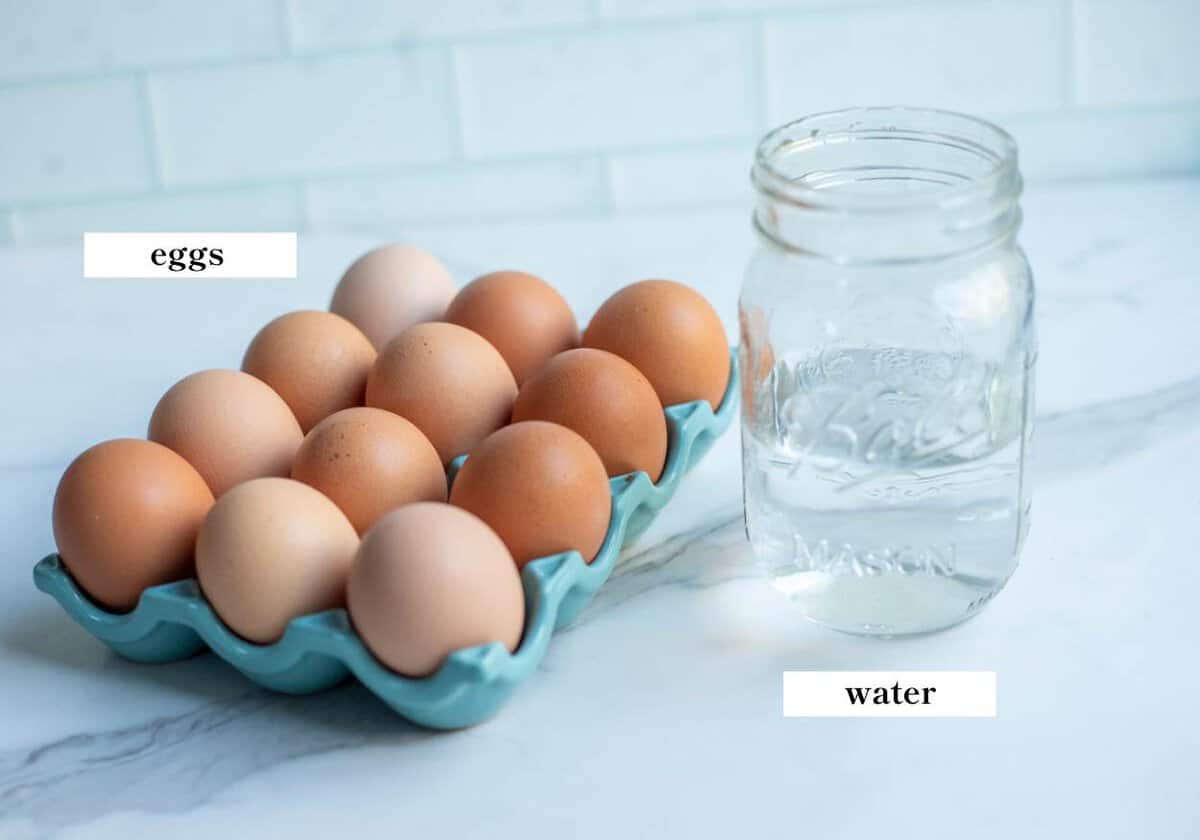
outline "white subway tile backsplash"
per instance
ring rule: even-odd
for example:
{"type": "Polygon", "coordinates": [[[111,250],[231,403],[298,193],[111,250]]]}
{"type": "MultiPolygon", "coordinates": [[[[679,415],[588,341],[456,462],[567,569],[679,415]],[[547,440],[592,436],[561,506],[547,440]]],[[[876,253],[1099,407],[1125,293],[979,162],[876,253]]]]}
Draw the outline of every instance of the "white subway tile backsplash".
{"type": "Polygon", "coordinates": [[[1200,171],[1200,106],[1189,110],[1082,114],[1044,118],[1013,119],[1004,124],[1018,142],[1022,174],[1031,182],[1122,176],[1194,173],[1200,171]]]}
{"type": "Polygon", "coordinates": [[[749,25],[736,22],[719,25],[691,25],[669,29],[657,27],[542,39],[464,45],[455,50],[465,146],[469,155],[478,157],[582,150],[742,136],[755,130],[753,83],[755,77],[752,33],[749,25]]]}
{"type": "Polygon", "coordinates": [[[730,205],[749,200],[748,172],[755,140],[766,128],[806,113],[858,104],[898,102],[963,110],[997,119],[1017,136],[1028,181],[1200,172],[1200,0],[441,0],[437,3],[321,0],[0,0],[0,242],[52,241],[93,229],[235,228],[240,229],[344,228],[380,232],[476,220],[483,224],[629,210],[730,205]]]}
{"type": "Polygon", "coordinates": [[[423,38],[536,29],[585,23],[591,18],[591,0],[439,0],[435,2],[397,2],[393,0],[356,0],[351,10],[343,0],[290,0],[290,10],[295,43],[299,49],[317,49],[358,45],[415,42],[423,38]]]}
{"type": "Polygon", "coordinates": [[[304,223],[299,187],[286,185],[210,192],[152,195],[118,201],[106,201],[18,211],[14,214],[16,237],[20,242],[40,242],[75,238],[88,231],[290,231],[299,229],[304,223]]]}
{"type": "Polygon", "coordinates": [[[1074,7],[1076,84],[1079,103],[1088,106],[1163,104],[1200,101],[1200,3],[1195,0],[1079,0],[1074,7]]]}
{"type": "Polygon", "coordinates": [[[377,54],[263,63],[225,69],[198,69],[165,74],[152,79],[164,176],[169,184],[196,184],[336,172],[362,168],[446,160],[452,153],[448,66],[443,53],[430,48],[377,54]]]}
{"type": "Polygon", "coordinates": [[[150,184],[151,176],[146,145],[146,133],[136,85],[131,78],[96,81],[63,83],[0,89],[0,205],[74,198],[142,190],[150,184]]]}
{"type": "Polygon", "coordinates": [[[858,105],[899,104],[940,107],[977,113],[1022,113],[1048,110],[1064,105],[1066,76],[1062,65],[1063,17],[1060,4],[1041,0],[1009,0],[1005,2],[967,2],[906,6],[902,9],[826,12],[768,20],[766,30],[768,107],[772,123],[781,123],[809,113],[858,105]]]}
{"type": "Polygon", "coordinates": [[[76,0],[14,0],[0,3],[0,79],[30,78],[49,75],[89,73],[200,60],[229,59],[280,54],[283,48],[282,18],[277,0],[207,0],[202,4],[189,0],[105,0],[99,3],[76,0]]]}
{"type": "Polygon", "coordinates": [[[308,190],[310,212],[314,226],[332,229],[377,230],[398,225],[434,223],[445,221],[526,218],[540,215],[555,216],[599,211],[607,207],[607,193],[603,170],[596,158],[525,163],[473,164],[408,174],[374,177],[356,177],[311,183],[308,190]]]}
{"type": "Polygon", "coordinates": [[[752,195],[749,172],[756,140],[749,135],[742,140],[717,147],[631,154],[612,155],[609,162],[614,206],[619,210],[633,208],[659,208],[744,202],[748,204],[752,195]]]}

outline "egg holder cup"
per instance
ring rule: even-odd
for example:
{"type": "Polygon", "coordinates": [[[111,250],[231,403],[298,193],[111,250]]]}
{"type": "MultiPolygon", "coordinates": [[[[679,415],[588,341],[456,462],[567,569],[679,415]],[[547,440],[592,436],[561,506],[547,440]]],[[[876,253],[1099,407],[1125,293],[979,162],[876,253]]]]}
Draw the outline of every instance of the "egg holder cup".
{"type": "MultiPolygon", "coordinates": [[[[728,426],[738,402],[739,376],[734,356],[729,384],[715,414],[705,400],[667,407],[668,454],[657,485],[642,471],[611,478],[612,514],[603,543],[590,565],[575,550],[544,557],[525,564],[521,573],[526,605],[526,618],[522,638],[514,654],[497,641],[453,652],[428,678],[409,678],[391,671],[371,654],[354,630],[344,608],[298,617],[289,623],[281,640],[266,646],[249,643],[229,630],[205,599],[194,578],[146,588],[132,612],[117,614],[98,606],[78,588],[57,553],[44,558],[33,569],[34,585],[54,598],[78,624],[123,657],[137,662],[160,663],[183,660],[208,648],[254,682],[266,688],[290,694],[306,694],[329,688],[353,674],[395,712],[414,722],[435,729],[453,729],[475,724],[493,715],[542,660],[553,632],[573,621],[611,574],[621,548],[642,533],[673,495],[685,473],[699,461],[728,426]]],[[[458,456],[450,466],[451,482],[467,456],[458,456]]]]}

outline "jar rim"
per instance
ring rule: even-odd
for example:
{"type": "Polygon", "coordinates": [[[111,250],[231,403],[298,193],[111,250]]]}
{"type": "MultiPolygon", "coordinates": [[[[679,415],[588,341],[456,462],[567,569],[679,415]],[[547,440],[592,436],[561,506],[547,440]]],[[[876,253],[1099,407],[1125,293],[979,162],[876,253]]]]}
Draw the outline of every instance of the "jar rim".
{"type": "Polygon", "coordinates": [[[1019,193],[1021,184],[1017,168],[1017,144],[1008,132],[991,122],[971,115],[943,109],[906,106],[862,106],[810,114],[784,124],[768,132],[757,145],[751,176],[755,187],[775,199],[810,209],[851,213],[949,209],[1007,192],[1019,193]],[[903,139],[940,144],[975,155],[987,163],[985,168],[969,177],[947,172],[941,174],[956,176],[959,180],[935,191],[867,195],[850,191],[831,189],[826,185],[790,175],[778,166],[785,150],[789,156],[835,143],[883,139],[903,139]]]}

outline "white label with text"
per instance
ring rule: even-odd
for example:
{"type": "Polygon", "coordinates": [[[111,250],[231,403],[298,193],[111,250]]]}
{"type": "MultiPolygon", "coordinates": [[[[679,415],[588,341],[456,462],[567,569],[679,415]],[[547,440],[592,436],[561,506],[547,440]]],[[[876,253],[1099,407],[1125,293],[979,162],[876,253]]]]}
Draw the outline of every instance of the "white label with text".
{"type": "Polygon", "coordinates": [[[281,233],[180,232],[172,233],[90,233],[84,233],[83,252],[83,275],[89,278],[167,278],[194,277],[217,278],[295,278],[297,271],[297,240],[295,232],[281,233]]]}
{"type": "Polygon", "coordinates": [[[788,671],[783,674],[783,712],[786,717],[996,717],[996,673],[991,671],[788,671]]]}

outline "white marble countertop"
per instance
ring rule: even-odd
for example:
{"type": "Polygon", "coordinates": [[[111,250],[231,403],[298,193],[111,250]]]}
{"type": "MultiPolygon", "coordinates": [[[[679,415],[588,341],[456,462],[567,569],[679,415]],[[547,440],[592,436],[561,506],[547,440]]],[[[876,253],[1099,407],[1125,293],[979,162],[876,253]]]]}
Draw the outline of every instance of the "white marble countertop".
{"type": "MultiPolygon", "coordinates": [[[[398,836],[499,837],[809,836],[814,837],[1195,837],[1200,823],[1196,596],[1200,586],[1200,180],[1154,180],[1040,188],[1027,193],[1024,243],[1038,278],[1040,347],[1033,525],[1017,576],[980,617],[940,635],[905,641],[871,641],[839,635],[800,621],[756,573],[741,528],[737,432],[727,434],[573,627],[556,638],[542,667],[492,722],[441,735],[410,727],[354,683],[301,699],[258,690],[210,654],[174,665],[140,666],[116,659],[32,587],[31,566],[53,547],[48,517],[54,486],[68,459],[96,439],[140,434],[157,396],[178,377],[204,367],[235,366],[256,327],[287,309],[322,306],[341,267],[372,242],[356,237],[302,238],[299,281],[82,281],[78,247],[0,254],[0,837],[398,836]],[[982,669],[999,672],[998,720],[806,720],[781,718],[781,671],[788,669],[982,669]]],[[[742,210],[720,209],[543,223],[416,229],[409,238],[446,257],[460,279],[489,267],[525,267],[558,283],[583,319],[615,287],[651,274],[689,280],[715,301],[732,329],[736,291],[752,237],[742,210]]]]}

